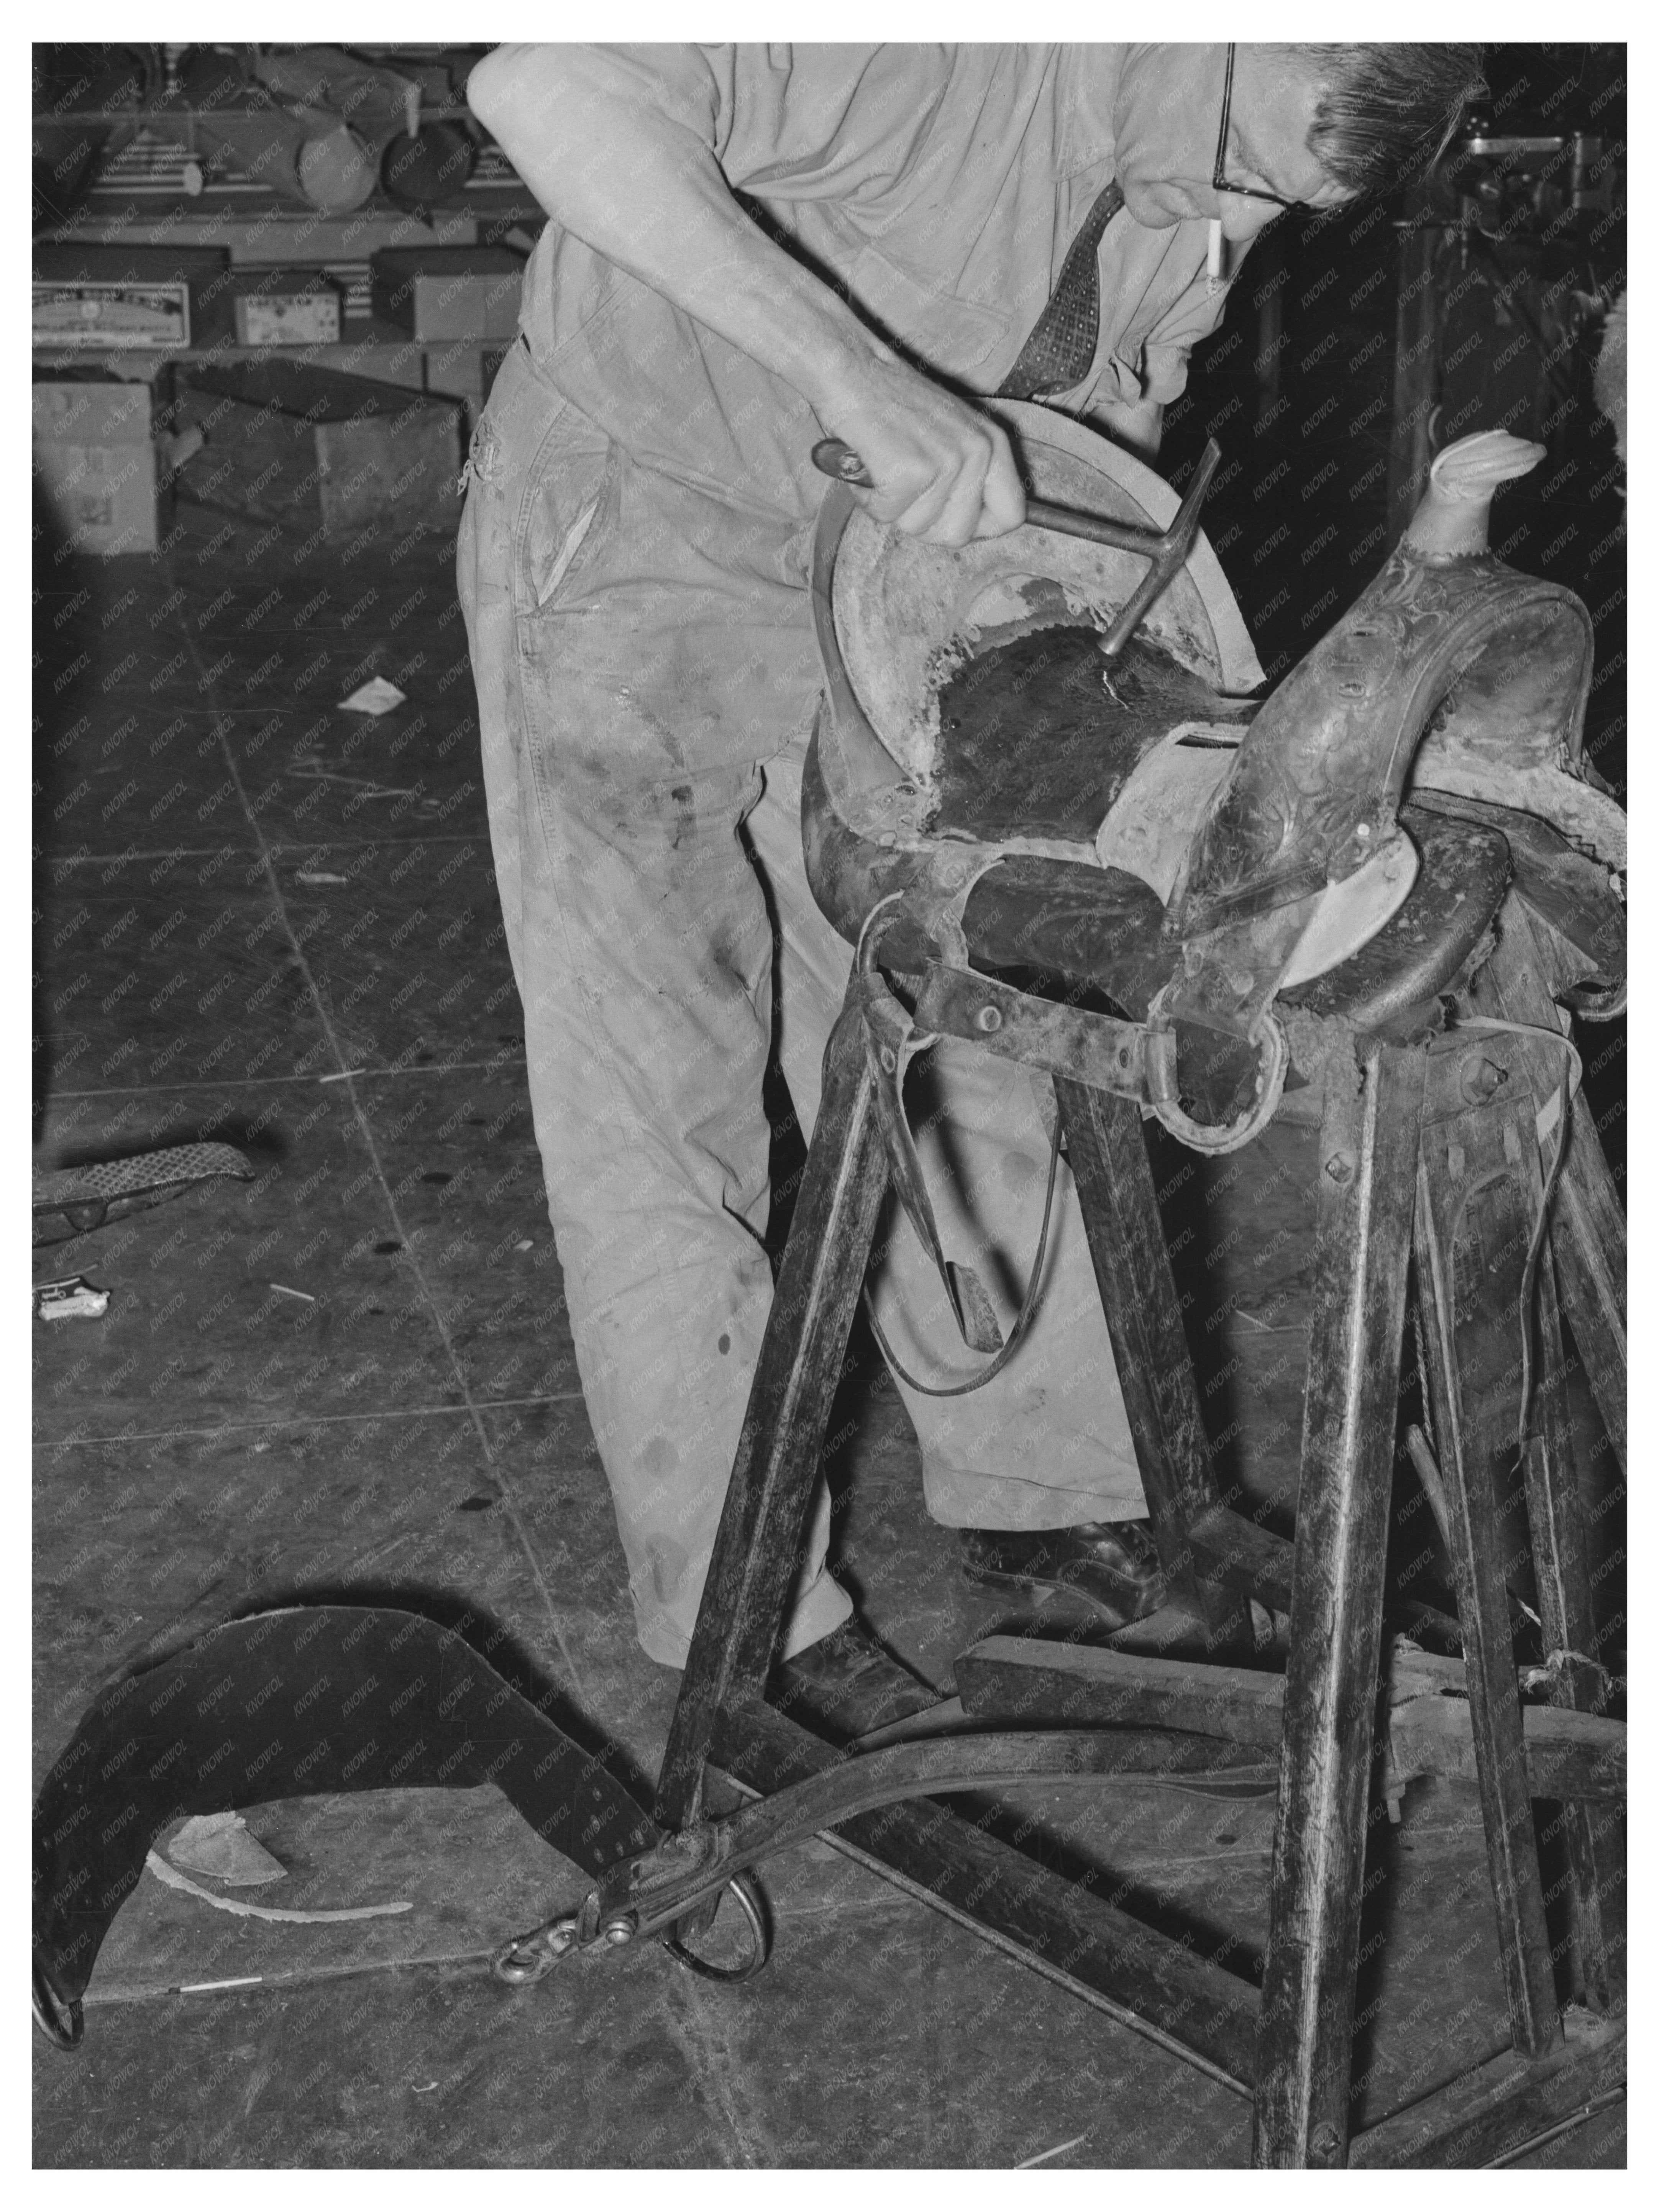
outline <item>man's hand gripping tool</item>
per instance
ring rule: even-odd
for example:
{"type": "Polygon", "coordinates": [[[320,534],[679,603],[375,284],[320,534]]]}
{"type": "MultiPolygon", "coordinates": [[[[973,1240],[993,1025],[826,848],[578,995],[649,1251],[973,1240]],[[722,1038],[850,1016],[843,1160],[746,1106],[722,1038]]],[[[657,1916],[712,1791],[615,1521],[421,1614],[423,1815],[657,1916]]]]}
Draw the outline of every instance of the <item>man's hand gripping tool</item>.
{"type": "MultiPolygon", "coordinates": [[[[1222,454],[1213,438],[1207,442],[1184,498],[1169,528],[1162,532],[1070,508],[1033,497],[1026,499],[1026,524],[1147,556],[1150,566],[1132,595],[1115,617],[1103,641],[1102,651],[1110,658],[1121,653],[1146,613],[1184,565],[1197,534],[1199,515],[1222,454]]],[[[812,460],[821,473],[859,489],[877,488],[860,456],[839,439],[828,438],[812,447],[812,460]]]]}

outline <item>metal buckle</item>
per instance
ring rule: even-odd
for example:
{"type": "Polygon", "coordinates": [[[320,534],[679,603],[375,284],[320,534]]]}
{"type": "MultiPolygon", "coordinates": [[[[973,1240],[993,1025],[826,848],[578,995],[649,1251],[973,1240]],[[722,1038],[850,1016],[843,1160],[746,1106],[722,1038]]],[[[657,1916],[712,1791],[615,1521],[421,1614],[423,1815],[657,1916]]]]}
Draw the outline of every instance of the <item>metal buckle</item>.
{"type": "Polygon", "coordinates": [[[490,1960],[493,1978],[510,1986],[523,1987],[538,1982],[577,1944],[578,1916],[568,1915],[527,1936],[517,1938],[499,1948],[490,1960]]]}
{"type": "Polygon", "coordinates": [[[1111,1018],[1029,994],[987,975],[930,962],[916,1005],[916,1023],[928,1031],[957,1037],[1035,1067],[1144,1104],[1176,1098],[1174,1032],[1111,1018]]]}

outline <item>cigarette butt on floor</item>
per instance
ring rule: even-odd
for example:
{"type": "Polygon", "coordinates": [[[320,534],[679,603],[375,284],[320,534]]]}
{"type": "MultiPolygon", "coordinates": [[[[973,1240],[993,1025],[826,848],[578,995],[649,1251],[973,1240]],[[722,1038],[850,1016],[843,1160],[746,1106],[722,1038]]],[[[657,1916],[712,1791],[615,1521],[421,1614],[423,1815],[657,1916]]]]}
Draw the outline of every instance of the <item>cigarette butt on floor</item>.
{"type": "Polygon", "coordinates": [[[1086,2134],[1068,2141],[1020,2162],[1017,2170],[1024,2170],[1036,2166],[1079,2147],[1087,2140],[1086,2134]]]}
{"type": "Polygon", "coordinates": [[[272,1280],[268,1285],[273,1291],[307,1303],[317,1303],[314,1295],[272,1280]]]}

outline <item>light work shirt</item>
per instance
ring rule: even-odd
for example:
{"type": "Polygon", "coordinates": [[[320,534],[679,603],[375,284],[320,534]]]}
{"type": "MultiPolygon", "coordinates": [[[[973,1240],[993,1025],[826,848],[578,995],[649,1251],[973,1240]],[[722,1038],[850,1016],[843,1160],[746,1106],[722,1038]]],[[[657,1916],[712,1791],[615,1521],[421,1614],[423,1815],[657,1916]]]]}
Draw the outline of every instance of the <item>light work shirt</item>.
{"type": "MultiPolygon", "coordinates": [[[[561,52],[574,91],[599,105],[643,103],[663,127],[711,150],[726,181],[765,227],[850,301],[865,322],[919,365],[976,394],[995,392],[1048,300],[1070,242],[1114,173],[1115,116],[1153,50],[1118,45],[572,46],[561,52]]],[[[822,423],[793,387],[550,221],[526,270],[520,322],[539,374],[642,465],[763,509],[809,515],[823,496],[809,451],[834,424],[822,423]]],[[[1100,341],[1085,381],[1051,403],[1079,416],[1103,402],[1170,401],[1184,389],[1188,350],[1219,321],[1225,293],[1205,281],[1206,224],[1197,219],[1148,229],[1121,210],[1102,238],[1100,341]]],[[[626,210],[648,226],[652,209],[626,210]]]]}

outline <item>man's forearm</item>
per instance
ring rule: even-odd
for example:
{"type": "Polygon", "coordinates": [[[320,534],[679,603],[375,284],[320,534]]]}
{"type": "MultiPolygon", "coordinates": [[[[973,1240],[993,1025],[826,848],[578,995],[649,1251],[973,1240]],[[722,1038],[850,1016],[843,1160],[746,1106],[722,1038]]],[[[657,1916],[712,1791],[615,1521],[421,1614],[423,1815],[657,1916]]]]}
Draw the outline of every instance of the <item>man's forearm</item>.
{"type": "Polygon", "coordinates": [[[561,47],[499,47],[474,70],[468,100],[549,215],[589,246],[798,389],[815,406],[831,405],[847,381],[868,363],[893,356],[835,295],[758,229],[737,203],[708,144],[673,115],[596,81],[591,64],[579,79],[561,47]]]}
{"type": "Polygon", "coordinates": [[[829,289],[764,234],[740,208],[714,156],[700,62],[687,66],[684,50],[664,63],[635,53],[531,46],[496,48],[472,73],[467,97],[548,213],[570,233],[800,392],[827,430],[846,440],[865,461],[872,488],[854,494],[878,520],[945,545],[1013,528],[1024,516],[1024,494],[1008,439],[1000,425],[901,359],[829,289]]]}

